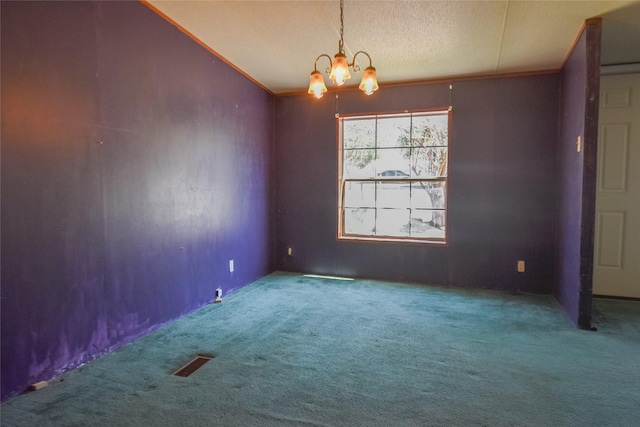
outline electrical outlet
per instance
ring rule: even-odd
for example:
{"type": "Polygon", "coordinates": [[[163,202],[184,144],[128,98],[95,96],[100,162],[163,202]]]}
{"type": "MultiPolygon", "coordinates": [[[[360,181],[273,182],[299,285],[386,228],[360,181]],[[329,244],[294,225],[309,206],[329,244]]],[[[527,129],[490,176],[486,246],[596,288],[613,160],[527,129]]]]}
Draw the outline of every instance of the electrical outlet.
{"type": "Polygon", "coordinates": [[[287,254],[288,256],[292,256],[293,251],[292,248],[293,247],[287,247],[287,254]]]}
{"type": "Polygon", "coordinates": [[[519,260],[517,263],[517,271],[521,273],[525,272],[525,261],[523,260],[519,260]]]}
{"type": "Polygon", "coordinates": [[[229,272],[233,273],[234,271],[234,260],[230,260],[229,263],[229,272]]]}

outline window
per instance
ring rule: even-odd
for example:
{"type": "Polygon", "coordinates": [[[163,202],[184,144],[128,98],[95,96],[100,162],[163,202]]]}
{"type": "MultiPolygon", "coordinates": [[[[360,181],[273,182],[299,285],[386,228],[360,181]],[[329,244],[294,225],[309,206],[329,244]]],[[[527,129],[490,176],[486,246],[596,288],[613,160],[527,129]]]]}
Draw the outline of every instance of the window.
{"type": "Polygon", "coordinates": [[[450,110],[351,117],[342,117],[338,119],[339,133],[339,238],[344,239],[446,243],[448,158],[450,110]]]}

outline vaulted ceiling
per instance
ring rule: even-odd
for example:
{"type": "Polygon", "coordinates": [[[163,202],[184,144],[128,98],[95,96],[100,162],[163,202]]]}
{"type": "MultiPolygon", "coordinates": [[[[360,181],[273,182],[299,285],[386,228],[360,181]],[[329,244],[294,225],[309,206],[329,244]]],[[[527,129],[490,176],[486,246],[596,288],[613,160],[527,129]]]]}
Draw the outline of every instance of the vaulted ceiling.
{"type": "MultiPolygon", "coordinates": [[[[346,1],[344,7],[344,30],[345,50],[349,59],[360,49],[371,55],[381,86],[388,83],[488,74],[553,70],[561,67],[585,20],[596,17],[603,17],[603,64],[640,62],[640,1],[524,1],[510,0],[488,1],[346,1]]],[[[337,52],[340,35],[340,10],[338,1],[184,1],[148,0],[148,5],[190,34],[262,86],[276,94],[306,90],[316,57],[323,53],[333,56],[337,52]]],[[[324,57],[317,65],[322,72],[330,63],[324,57]]],[[[365,68],[368,64],[365,56],[358,56],[358,62],[365,68]]],[[[349,82],[357,85],[360,74],[349,82]]]]}

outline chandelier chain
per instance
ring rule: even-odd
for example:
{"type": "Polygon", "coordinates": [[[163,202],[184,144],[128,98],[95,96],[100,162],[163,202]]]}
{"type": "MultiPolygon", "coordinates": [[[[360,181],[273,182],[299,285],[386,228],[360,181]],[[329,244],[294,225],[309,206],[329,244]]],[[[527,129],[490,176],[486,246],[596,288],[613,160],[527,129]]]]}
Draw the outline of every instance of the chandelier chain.
{"type": "Polygon", "coordinates": [[[344,44],[344,19],[343,14],[344,0],[340,0],[340,46],[341,54],[344,44]]]}

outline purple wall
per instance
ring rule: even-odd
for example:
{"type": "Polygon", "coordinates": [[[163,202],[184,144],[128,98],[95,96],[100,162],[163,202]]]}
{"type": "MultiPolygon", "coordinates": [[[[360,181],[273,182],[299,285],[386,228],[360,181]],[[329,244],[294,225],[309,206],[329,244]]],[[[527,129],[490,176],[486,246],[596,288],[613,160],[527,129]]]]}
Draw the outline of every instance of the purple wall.
{"type": "Polygon", "coordinates": [[[272,197],[274,99],[139,2],[2,2],[1,52],[2,56],[2,185],[1,392],[2,400],[25,389],[30,384],[50,377],[122,345],[212,300],[218,284],[228,293],[272,271],[274,230],[272,197]],[[228,260],[235,259],[235,274],[228,273],[228,260]]]}
{"type": "Polygon", "coordinates": [[[454,82],[452,95],[447,84],[418,84],[405,86],[385,87],[369,98],[354,90],[330,92],[319,102],[307,95],[276,98],[277,267],[283,270],[455,286],[480,287],[547,293],[552,291],[554,267],[554,242],[557,122],[559,82],[557,73],[531,76],[454,82]],[[449,222],[450,243],[447,247],[413,244],[337,241],[337,158],[335,114],[386,112],[449,106],[451,98],[453,106],[453,132],[450,151],[449,222]],[[518,259],[527,260],[527,272],[518,274],[515,267],[518,259]],[[294,256],[286,256],[286,246],[293,246],[294,256]]]}
{"type": "Polygon", "coordinates": [[[561,73],[561,88],[558,154],[560,175],[558,200],[557,267],[557,276],[555,290],[556,297],[574,323],[582,329],[591,329],[592,278],[593,266],[593,238],[595,223],[595,193],[596,177],[600,50],[601,25],[600,21],[588,21],[561,73]],[[583,140],[583,149],[579,154],[576,149],[576,142],[579,135],[583,140]]]}

